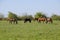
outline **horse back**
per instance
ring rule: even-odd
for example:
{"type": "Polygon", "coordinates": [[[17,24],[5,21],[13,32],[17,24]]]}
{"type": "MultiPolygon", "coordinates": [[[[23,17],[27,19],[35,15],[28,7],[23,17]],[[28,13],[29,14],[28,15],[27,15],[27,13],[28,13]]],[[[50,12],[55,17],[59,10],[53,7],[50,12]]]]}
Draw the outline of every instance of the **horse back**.
{"type": "Polygon", "coordinates": [[[45,21],[47,19],[45,18],[38,18],[38,20],[45,21]]]}

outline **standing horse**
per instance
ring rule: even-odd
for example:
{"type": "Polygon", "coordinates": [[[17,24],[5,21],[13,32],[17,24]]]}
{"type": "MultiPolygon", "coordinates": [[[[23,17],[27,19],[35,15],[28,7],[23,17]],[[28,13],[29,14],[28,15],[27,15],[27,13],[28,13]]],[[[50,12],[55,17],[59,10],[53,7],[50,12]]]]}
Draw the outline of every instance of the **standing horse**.
{"type": "Polygon", "coordinates": [[[8,19],[9,23],[13,24],[11,23],[17,24],[17,22],[18,24],[17,19],[14,18],[10,18],[8,19]]]}
{"type": "Polygon", "coordinates": [[[46,23],[50,22],[48,23],[53,23],[53,22],[52,18],[47,18],[46,21],[46,23]]]}
{"type": "Polygon", "coordinates": [[[31,19],[29,18],[25,18],[24,21],[25,24],[28,20],[31,24],[31,19]]]}

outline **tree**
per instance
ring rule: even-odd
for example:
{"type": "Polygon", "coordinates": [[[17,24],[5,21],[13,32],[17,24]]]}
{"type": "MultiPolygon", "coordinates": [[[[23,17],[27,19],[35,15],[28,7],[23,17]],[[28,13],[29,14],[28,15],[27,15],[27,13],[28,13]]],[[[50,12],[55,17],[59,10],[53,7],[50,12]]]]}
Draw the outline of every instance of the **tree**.
{"type": "Polygon", "coordinates": [[[8,18],[13,18],[17,19],[18,18],[17,15],[11,12],[7,12],[10,14],[8,14],[8,18]]]}
{"type": "Polygon", "coordinates": [[[0,14],[0,20],[3,20],[4,18],[4,16],[1,12],[0,14]]]}
{"type": "Polygon", "coordinates": [[[4,18],[4,16],[1,12],[0,14],[0,18],[4,18]]]}
{"type": "Polygon", "coordinates": [[[28,15],[27,18],[33,19],[32,15],[28,15]]]}
{"type": "Polygon", "coordinates": [[[41,12],[37,12],[35,16],[35,18],[44,17],[46,17],[46,15],[41,12]]]}
{"type": "Polygon", "coordinates": [[[26,17],[27,18],[33,19],[32,15],[24,15],[20,17],[23,21],[26,17]]]}
{"type": "Polygon", "coordinates": [[[60,20],[60,16],[55,14],[54,14],[50,17],[54,20],[60,20]]]}

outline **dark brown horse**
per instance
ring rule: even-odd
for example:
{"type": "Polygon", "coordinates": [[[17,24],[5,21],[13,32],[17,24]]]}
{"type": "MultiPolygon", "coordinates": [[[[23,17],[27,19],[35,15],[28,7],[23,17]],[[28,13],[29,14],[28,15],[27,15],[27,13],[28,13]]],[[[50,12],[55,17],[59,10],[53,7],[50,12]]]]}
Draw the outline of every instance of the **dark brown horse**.
{"type": "Polygon", "coordinates": [[[31,19],[29,18],[25,18],[24,21],[25,24],[28,20],[31,24],[31,19]]]}
{"type": "Polygon", "coordinates": [[[13,18],[8,18],[9,23],[13,24],[11,23],[17,24],[17,22],[18,24],[17,19],[13,18]]]}

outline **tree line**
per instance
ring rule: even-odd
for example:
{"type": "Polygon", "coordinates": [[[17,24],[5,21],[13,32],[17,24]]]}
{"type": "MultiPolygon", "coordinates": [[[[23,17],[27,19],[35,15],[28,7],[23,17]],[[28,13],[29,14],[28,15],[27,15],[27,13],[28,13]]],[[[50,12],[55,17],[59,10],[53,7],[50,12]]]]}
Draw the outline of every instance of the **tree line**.
{"type": "MultiPolygon", "coordinates": [[[[47,17],[44,13],[40,12],[36,12],[36,15],[35,13],[34,17],[31,15],[27,15],[19,16],[14,13],[9,11],[8,13],[8,17],[5,18],[3,14],[0,14],[0,20],[6,20],[8,18],[14,18],[20,20],[24,20],[25,18],[29,18],[33,20],[35,18],[43,17],[47,17]]],[[[54,14],[50,17],[54,20],[60,20],[60,15],[54,14]]]]}

